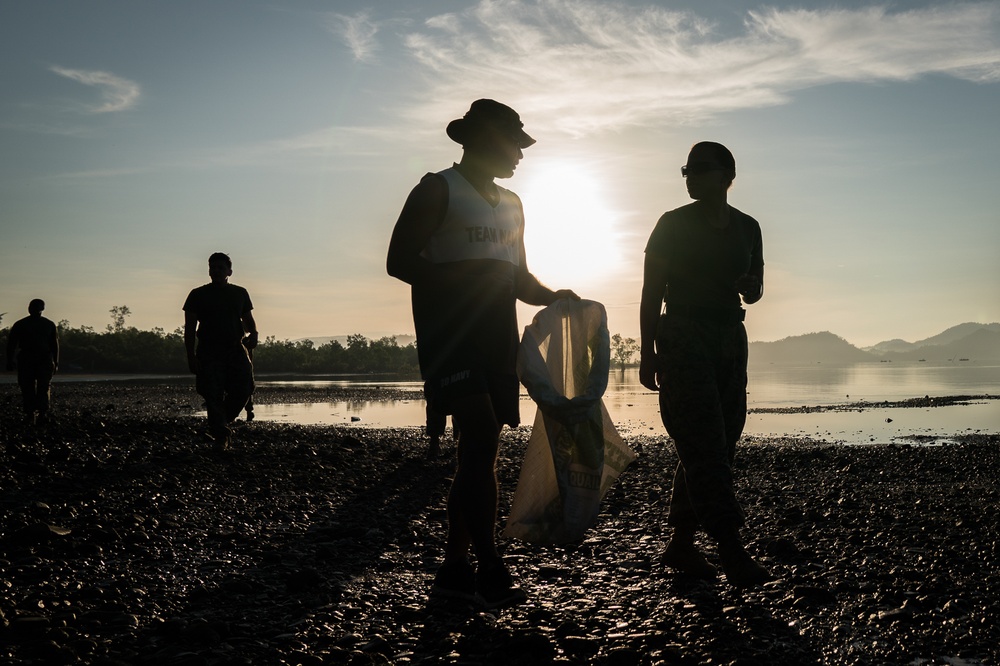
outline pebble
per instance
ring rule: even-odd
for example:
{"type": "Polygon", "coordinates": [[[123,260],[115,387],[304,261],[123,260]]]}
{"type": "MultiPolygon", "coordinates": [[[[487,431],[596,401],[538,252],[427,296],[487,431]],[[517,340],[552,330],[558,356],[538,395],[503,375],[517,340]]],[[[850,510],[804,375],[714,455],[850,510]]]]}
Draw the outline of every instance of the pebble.
{"type": "MultiPolygon", "coordinates": [[[[986,434],[959,435],[956,444],[931,447],[847,447],[791,438],[747,441],[740,447],[735,478],[748,517],[747,544],[778,580],[749,590],[677,577],[657,563],[670,532],[664,521],[676,459],[670,441],[657,430],[628,443],[642,454],[611,489],[597,523],[581,543],[536,547],[516,541],[500,541],[505,557],[530,598],[524,605],[486,613],[471,603],[434,603],[425,594],[442,553],[451,461],[425,461],[426,442],[418,429],[364,430],[255,422],[238,430],[231,454],[217,457],[201,437],[203,421],[192,416],[200,401],[188,387],[104,383],[56,385],[56,422],[29,431],[16,423],[16,400],[0,400],[0,628],[0,664],[138,664],[149,666],[286,663],[427,664],[623,664],[919,663],[922,658],[969,664],[998,663],[1000,576],[994,566],[1000,545],[995,509],[1000,503],[1000,437],[986,434]]],[[[504,429],[499,472],[501,522],[508,511],[529,429],[504,429]]],[[[335,389],[268,390],[259,400],[327,402],[335,389]]],[[[397,394],[365,388],[359,400],[397,394]]],[[[698,535],[710,560],[718,561],[713,543],[698,535]]]]}

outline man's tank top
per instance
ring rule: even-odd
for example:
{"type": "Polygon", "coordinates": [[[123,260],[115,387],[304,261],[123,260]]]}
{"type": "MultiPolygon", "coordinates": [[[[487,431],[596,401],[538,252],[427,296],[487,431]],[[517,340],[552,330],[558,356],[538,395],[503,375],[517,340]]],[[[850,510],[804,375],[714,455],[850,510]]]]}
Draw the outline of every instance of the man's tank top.
{"type": "Polygon", "coordinates": [[[499,202],[493,207],[454,167],[426,177],[444,178],[448,191],[447,211],[420,255],[434,264],[454,264],[456,272],[463,277],[448,284],[413,285],[412,300],[419,358],[422,374],[427,378],[467,369],[513,374],[518,340],[516,313],[516,283],[520,265],[523,231],[523,214],[520,201],[514,193],[498,186],[499,202]]]}
{"type": "Polygon", "coordinates": [[[442,263],[467,260],[489,259],[509,262],[515,266],[519,266],[520,236],[523,225],[523,217],[519,199],[509,191],[498,186],[499,202],[494,208],[454,167],[437,173],[447,181],[449,194],[448,207],[444,218],[421,255],[433,263],[442,263]]]}

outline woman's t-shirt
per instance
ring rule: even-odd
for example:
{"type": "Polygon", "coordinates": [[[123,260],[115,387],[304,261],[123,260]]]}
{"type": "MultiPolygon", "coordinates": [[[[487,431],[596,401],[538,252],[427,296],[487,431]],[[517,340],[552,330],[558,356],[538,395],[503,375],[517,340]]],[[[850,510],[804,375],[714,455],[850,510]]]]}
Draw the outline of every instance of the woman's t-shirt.
{"type": "Polygon", "coordinates": [[[737,279],[749,273],[762,276],[763,268],[762,239],[760,227],[755,219],[730,206],[730,223],[723,229],[713,227],[701,217],[695,204],[690,204],[663,214],[657,223],[648,241],[645,252],[665,261],[667,268],[667,290],[664,299],[671,305],[702,307],[724,310],[741,308],[741,299],[735,285],[737,279]]]}

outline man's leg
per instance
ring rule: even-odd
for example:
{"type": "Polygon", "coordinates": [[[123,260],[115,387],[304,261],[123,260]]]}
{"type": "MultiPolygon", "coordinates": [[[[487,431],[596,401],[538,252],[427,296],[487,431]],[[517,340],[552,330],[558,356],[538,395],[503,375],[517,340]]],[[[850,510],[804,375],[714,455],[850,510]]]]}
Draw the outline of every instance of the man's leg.
{"type": "Polygon", "coordinates": [[[36,384],[32,364],[22,356],[18,359],[17,374],[18,384],[22,394],[22,401],[24,414],[26,419],[33,423],[36,409],[36,384]]]}
{"type": "Polygon", "coordinates": [[[225,370],[224,359],[220,359],[216,353],[201,352],[199,356],[199,372],[196,378],[196,390],[205,400],[209,433],[218,448],[228,448],[230,431],[228,427],[225,410],[225,370]]]}
{"type": "Polygon", "coordinates": [[[230,351],[226,360],[225,381],[225,396],[224,400],[226,421],[227,424],[235,420],[243,410],[254,390],[254,383],[251,363],[244,347],[240,346],[230,351]]]}
{"type": "Polygon", "coordinates": [[[486,393],[460,397],[455,400],[453,420],[461,425],[461,433],[458,445],[458,463],[448,500],[449,530],[445,554],[445,562],[467,558],[470,545],[481,564],[500,561],[495,541],[498,490],[496,472],[500,428],[496,421],[490,396],[486,393]]]}
{"type": "Polygon", "coordinates": [[[47,360],[44,362],[40,362],[35,377],[35,406],[38,413],[39,420],[44,420],[47,416],[50,405],[51,384],[53,373],[52,363],[47,360]]]}
{"type": "Polygon", "coordinates": [[[436,595],[458,598],[468,601],[480,601],[476,584],[476,571],[468,560],[470,547],[474,548],[482,563],[483,559],[499,561],[494,541],[497,496],[495,466],[499,440],[499,431],[488,393],[460,398],[452,411],[453,425],[463,418],[470,422],[470,430],[463,430],[457,446],[458,464],[447,501],[448,527],[443,563],[436,573],[432,590],[436,595]]]}
{"type": "Polygon", "coordinates": [[[490,394],[474,394],[455,399],[453,420],[460,428],[458,467],[449,497],[449,535],[446,550],[446,563],[450,560],[459,562],[466,557],[470,544],[478,559],[475,577],[475,592],[487,607],[494,608],[521,602],[527,599],[524,591],[516,586],[497,549],[495,536],[496,532],[498,487],[496,472],[500,427],[490,394]]]}

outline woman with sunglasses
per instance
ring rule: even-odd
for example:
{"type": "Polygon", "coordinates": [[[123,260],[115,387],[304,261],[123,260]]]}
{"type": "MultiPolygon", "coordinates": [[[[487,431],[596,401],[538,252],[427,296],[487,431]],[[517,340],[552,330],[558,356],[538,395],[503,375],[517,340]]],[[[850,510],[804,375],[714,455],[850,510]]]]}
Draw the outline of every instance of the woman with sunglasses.
{"type": "Polygon", "coordinates": [[[756,303],[763,296],[763,265],[761,228],[756,220],[728,204],[727,193],[736,175],[735,160],[727,147],[711,141],[694,144],[681,171],[693,202],[664,214],[657,223],[646,246],[640,313],[641,339],[640,383],[659,394],[661,418],[676,447],[679,463],[675,470],[668,519],[674,533],[662,557],[663,564],[688,575],[708,579],[717,577],[716,568],[695,545],[695,534],[700,528],[716,542],[721,566],[730,584],[749,587],[770,580],[770,574],[748,554],[739,532],[746,519],[734,492],[733,467],[736,446],[746,421],[747,343],[742,304],[756,303]]]}

